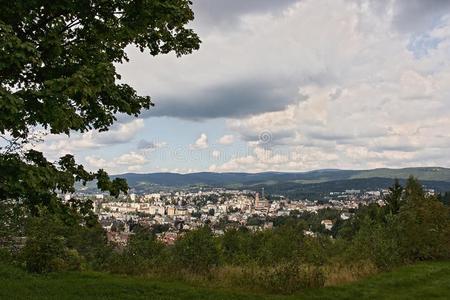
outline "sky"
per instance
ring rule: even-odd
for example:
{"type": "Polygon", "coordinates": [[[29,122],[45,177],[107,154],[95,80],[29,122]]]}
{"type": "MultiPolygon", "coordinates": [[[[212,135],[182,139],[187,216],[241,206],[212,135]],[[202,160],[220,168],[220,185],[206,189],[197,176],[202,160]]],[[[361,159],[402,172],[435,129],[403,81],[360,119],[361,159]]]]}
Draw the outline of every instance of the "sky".
{"type": "Polygon", "coordinates": [[[224,172],[303,171],[328,168],[363,169],[384,167],[437,166],[450,167],[450,0],[192,0],[196,20],[187,26],[195,29],[202,40],[201,49],[190,55],[178,58],[173,54],[153,57],[130,46],[126,49],[131,61],[116,66],[123,82],[130,84],[142,95],[150,95],[156,107],[142,113],[138,119],[120,115],[110,131],[103,133],[93,131],[83,134],[49,135],[36,147],[53,159],[67,153],[75,154],[76,160],[92,171],[102,167],[112,174],[163,172],[188,173],[202,171],[224,172]]]}

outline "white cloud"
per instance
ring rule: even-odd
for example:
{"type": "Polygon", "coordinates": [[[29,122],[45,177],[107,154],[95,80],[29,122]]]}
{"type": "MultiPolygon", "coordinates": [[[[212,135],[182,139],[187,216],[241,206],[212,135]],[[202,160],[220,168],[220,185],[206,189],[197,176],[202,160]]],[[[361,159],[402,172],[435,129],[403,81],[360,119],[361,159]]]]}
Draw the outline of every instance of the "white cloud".
{"type": "Polygon", "coordinates": [[[129,152],[131,153],[127,153],[120,156],[115,160],[117,164],[124,165],[140,165],[144,164],[148,162],[147,158],[142,154],[134,152],[129,152]]]}
{"type": "Polygon", "coordinates": [[[219,144],[225,145],[229,145],[234,143],[235,139],[234,135],[228,134],[223,136],[218,140],[219,144]]]}
{"type": "Polygon", "coordinates": [[[88,168],[89,168],[92,170],[100,169],[104,169],[113,166],[104,159],[96,156],[88,156],[84,158],[88,164],[88,168]]]}
{"type": "Polygon", "coordinates": [[[194,150],[203,149],[209,148],[208,147],[208,138],[206,134],[204,133],[202,133],[199,138],[195,141],[195,143],[190,145],[190,149],[194,150]]]}
{"type": "Polygon", "coordinates": [[[86,165],[87,169],[94,171],[98,169],[104,169],[111,174],[115,174],[123,172],[125,170],[133,172],[143,170],[145,165],[151,161],[147,157],[144,152],[140,153],[131,151],[133,152],[125,153],[123,154],[108,160],[98,156],[94,155],[89,155],[85,157],[86,165]]]}
{"type": "Polygon", "coordinates": [[[109,131],[101,132],[93,130],[83,134],[76,134],[69,137],[65,135],[48,135],[41,144],[37,145],[38,149],[46,153],[52,157],[57,157],[69,153],[75,153],[76,151],[90,149],[97,149],[111,145],[123,144],[131,141],[140,130],[144,128],[144,121],[141,119],[135,119],[125,123],[119,123],[113,126],[109,131]]]}

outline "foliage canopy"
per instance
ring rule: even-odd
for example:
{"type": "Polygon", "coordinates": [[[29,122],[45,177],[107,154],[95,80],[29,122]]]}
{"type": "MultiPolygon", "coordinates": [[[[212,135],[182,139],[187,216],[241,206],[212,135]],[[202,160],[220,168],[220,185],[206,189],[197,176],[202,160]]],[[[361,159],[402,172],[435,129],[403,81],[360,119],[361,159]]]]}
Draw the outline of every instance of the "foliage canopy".
{"type": "Polygon", "coordinates": [[[165,1],[161,0],[63,0],[59,1],[35,0],[0,1],[0,135],[8,143],[0,148],[0,200],[10,199],[24,201],[30,204],[49,203],[54,200],[56,191],[73,192],[75,181],[87,182],[96,179],[101,190],[107,190],[113,195],[128,191],[126,182],[120,178],[110,182],[108,175],[102,169],[95,173],[88,172],[80,165],[76,164],[73,156],[67,154],[56,163],[48,162],[43,154],[34,150],[24,152],[22,146],[32,140],[33,129],[42,128],[53,134],[84,132],[93,129],[105,131],[113,124],[118,114],[136,115],[153,105],[149,96],[139,96],[131,86],[119,82],[120,78],[114,65],[128,60],[125,48],[131,44],[155,56],[173,51],[179,56],[190,53],[199,48],[200,41],[197,35],[186,26],[194,17],[188,0],[165,1]]]}
{"type": "Polygon", "coordinates": [[[0,4],[0,78],[1,82],[0,95],[2,100],[0,106],[0,130],[2,134],[9,133],[14,137],[26,138],[31,126],[39,125],[48,129],[53,133],[68,133],[72,130],[83,132],[92,129],[106,130],[115,121],[117,112],[136,116],[144,109],[148,109],[152,104],[150,97],[137,95],[136,91],[128,85],[116,81],[121,78],[113,64],[128,60],[125,48],[129,45],[135,45],[142,51],[148,50],[151,55],[165,54],[173,51],[178,55],[188,54],[199,47],[199,37],[190,29],[185,28],[186,23],[194,19],[189,0],[166,1],[162,0],[82,0],[78,1],[66,0],[57,1],[31,0],[6,1],[2,0],[0,4]]]}

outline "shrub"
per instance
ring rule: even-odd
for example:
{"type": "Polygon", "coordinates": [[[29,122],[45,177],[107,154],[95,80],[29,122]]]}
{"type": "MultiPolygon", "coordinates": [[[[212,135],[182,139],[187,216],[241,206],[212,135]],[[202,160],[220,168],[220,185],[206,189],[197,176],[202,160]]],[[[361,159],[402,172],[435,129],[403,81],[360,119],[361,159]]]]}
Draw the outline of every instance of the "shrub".
{"type": "Polygon", "coordinates": [[[373,262],[369,260],[363,260],[359,261],[354,261],[345,263],[343,262],[335,262],[331,263],[324,267],[324,271],[327,275],[325,285],[330,286],[353,282],[377,273],[379,270],[373,262]]]}
{"type": "Polygon", "coordinates": [[[48,213],[44,211],[41,216],[29,218],[26,225],[26,232],[27,236],[25,244],[20,253],[20,256],[27,270],[31,272],[42,273],[57,271],[80,270],[83,263],[84,259],[73,246],[69,246],[69,239],[72,235],[73,227],[66,226],[58,215],[48,213]]]}
{"type": "Polygon", "coordinates": [[[375,266],[381,270],[388,270],[398,265],[401,261],[398,243],[395,237],[394,229],[391,224],[387,224],[379,223],[366,219],[361,226],[360,230],[356,234],[354,238],[351,242],[344,255],[346,258],[346,262],[350,263],[356,261],[369,261],[376,265],[375,266]]]}
{"type": "Polygon", "coordinates": [[[22,250],[21,256],[25,264],[26,269],[30,272],[40,273],[44,273],[60,271],[70,271],[81,270],[83,259],[75,249],[69,249],[64,246],[64,239],[61,237],[51,237],[47,238],[40,238],[42,239],[32,238],[28,239],[25,246],[22,250]]]}
{"type": "Polygon", "coordinates": [[[310,266],[303,266],[295,262],[290,262],[271,267],[259,269],[256,273],[256,278],[255,283],[259,285],[264,289],[271,292],[288,294],[307,288],[320,287],[324,286],[325,281],[325,277],[322,271],[318,267],[310,266]]]}
{"type": "Polygon", "coordinates": [[[175,243],[173,250],[173,254],[174,262],[181,267],[186,269],[194,273],[204,273],[210,271],[211,268],[218,265],[220,257],[218,247],[209,227],[202,227],[202,228],[189,232],[175,243]]]}
{"type": "Polygon", "coordinates": [[[438,259],[446,259],[450,258],[450,210],[433,197],[427,198],[423,197],[420,201],[410,201],[402,207],[398,216],[397,228],[398,234],[398,238],[401,253],[405,260],[412,261],[438,259]]]}

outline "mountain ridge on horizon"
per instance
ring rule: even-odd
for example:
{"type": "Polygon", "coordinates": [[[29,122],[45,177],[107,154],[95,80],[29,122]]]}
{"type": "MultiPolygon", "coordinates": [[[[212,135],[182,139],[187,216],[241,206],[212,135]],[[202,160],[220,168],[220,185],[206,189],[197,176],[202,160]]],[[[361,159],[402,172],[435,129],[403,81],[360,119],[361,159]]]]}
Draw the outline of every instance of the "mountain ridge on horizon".
{"type": "Polygon", "coordinates": [[[201,172],[181,174],[168,172],[148,173],[128,173],[112,176],[125,178],[133,192],[144,193],[175,190],[209,188],[218,188],[258,190],[264,187],[268,193],[309,198],[323,196],[330,192],[343,191],[350,189],[373,190],[389,188],[393,184],[395,179],[399,179],[402,185],[410,175],[417,178],[428,188],[434,189],[439,192],[450,191],[450,168],[440,167],[409,167],[407,168],[382,168],[359,170],[323,169],[301,172],[273,172],[269,171],[257,173],[235,172],[201,172]]]}
{"type": "Polygon", "coordinates": [[[141,173],[133,172],[128,172],[110,175],[116,177],[127,175],[138,175],[161,174],[171,174],[182,175],[205,174],[246,174],[250,175],[263,174],[304,174],[318,172],[348,171],[357,172],[386,170],[390,171],[413,170],[437,169],[450,171],[450,167],[427,166],[425,167],[414,167],[392,168],[385,167],[381,168],[363,169],[349,169],[331,168],[317,169],[306,171],[270,171],[254,172],[234,171],[220,172],[206,171],[190,172],[186,173],[176,172],[145,172],[141,173]]]}

